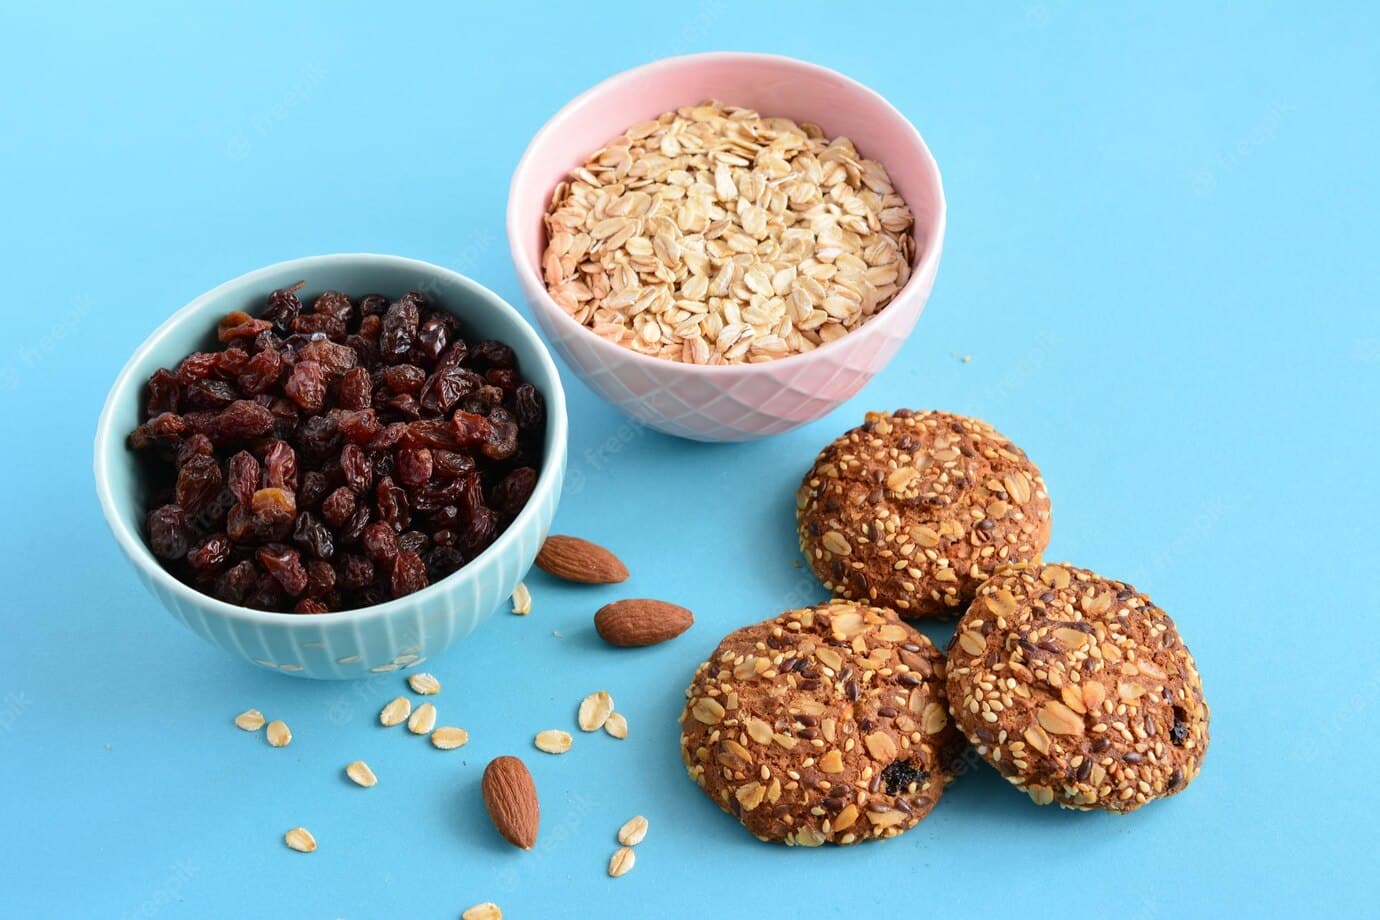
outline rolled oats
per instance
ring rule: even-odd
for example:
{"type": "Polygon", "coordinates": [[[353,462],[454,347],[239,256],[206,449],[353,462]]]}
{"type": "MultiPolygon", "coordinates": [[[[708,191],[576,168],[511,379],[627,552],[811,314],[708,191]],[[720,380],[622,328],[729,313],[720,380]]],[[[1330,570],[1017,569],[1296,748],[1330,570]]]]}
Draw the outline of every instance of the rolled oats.
{"type": "Polygon", "coordinates": [[[810,350],[854,330],[881,309],[905,286],[916,249],[911,213],[880,163],[862,158],[848,138],[827,138],[819,127],[708,101],[633,127],[596,152],[556,188],[546,219],[547,243],[542,264],[548,290],[559,305],[597,335],[638,352],[670,360],[709,365],[762,362],[810,350]]]}

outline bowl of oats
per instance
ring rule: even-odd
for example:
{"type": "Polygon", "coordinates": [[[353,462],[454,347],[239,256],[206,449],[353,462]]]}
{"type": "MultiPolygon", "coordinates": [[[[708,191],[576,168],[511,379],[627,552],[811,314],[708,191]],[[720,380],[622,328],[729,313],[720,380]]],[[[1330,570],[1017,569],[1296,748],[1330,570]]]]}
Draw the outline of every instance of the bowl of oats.
{"type": "Polygon", "coordinates": [[[946,211],[939,169],[919,133],[902,114],[874,91],[828,68],[780,56],[723,52],[670,58],[618,74],[575,98],[536,133],[513,175],[506,219],[510,248],[523,294],[555,350],[592,390],[636,421],[670,434],[702,441],[743,441],[787,431],[823,416],[859,391],[890,360],[915,325],[932,288],[942,251],[946,211]]]}

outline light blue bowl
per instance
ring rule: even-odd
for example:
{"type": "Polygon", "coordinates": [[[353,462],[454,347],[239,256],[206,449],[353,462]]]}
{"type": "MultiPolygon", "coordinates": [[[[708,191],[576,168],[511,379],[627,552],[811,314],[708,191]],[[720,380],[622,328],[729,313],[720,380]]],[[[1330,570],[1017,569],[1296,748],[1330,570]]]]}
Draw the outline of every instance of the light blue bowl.
{"type": "Polygon", "coordinates": [[[205,293],[177,312],[144,342],[118,376],[102,412],[96,436],[94,468],[97,490],[107,523],[141,580],[173,616],[198,635],[250,663],[296,676],[323,679],[353,678],[412,668],[467,635],[509,597],[530,567],[550,527],[560,493],[567,459],[567,422],[565,398],[556,367],[538,335],[513,307],[479,284],[452,271],[420,261],[386,255],[344,254],[296,259],[251,272],[205,293]],[[304,302],[324,290],[337,289],[358,296],[375,291],[394,298],[413,288],[427,293],[433,302],[456,315],[472,337],[499,339],[515,349],[523,375],[545,396],[548,419],[543,464],[533,497],[507,530],[481,555],[450,576],[414,594],[369,608],[315,615],[265,612],[227,604],[185,585],[163,569],[142,537],[149,484],[125,438],[139,422],[147,378],[159,367],[173,367],[190,352],[214,348],[217,319],[231,310],[258,311],[269,292],[305,279],[304,302]]]}

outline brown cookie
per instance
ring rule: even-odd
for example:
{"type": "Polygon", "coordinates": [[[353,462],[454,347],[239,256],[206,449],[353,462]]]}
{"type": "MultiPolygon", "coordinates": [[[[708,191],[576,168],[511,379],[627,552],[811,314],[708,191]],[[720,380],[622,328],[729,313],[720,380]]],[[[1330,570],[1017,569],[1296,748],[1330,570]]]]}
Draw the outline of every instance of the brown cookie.
{"type": "Polygon", "coordinates": [[[1130,586],[1072,566],[1031,564],[1004,568],[982,585],[961,621],[950,647],[947,684],[953,716],[981,756],[1040,805],[1056,801],[1068,808],[1129,812],[1150,801],[1180,792],[1198,773],[1208,742],[1209,715],[1196,665],[1169,616],[1130,586]]]}
{"type": "Polygon", "coordinates": [[[894,613],[845,601],[791,611],[729,634],[698,669],[686,692],[687,704],[682,717],[682,757],[691,776],[710,798],[761,839],[796,845],[845,844],[896,835],[918,823],[932,809],[950,778],[963,744],[947,713],[943,657],[926,637],[901,622],[894,613]]]}
{"type": "Polygon", "coordinates": [[[802,550],[822,584],[839,596],[892,608],[905,617],[952,616],[971,599],[979,584],[1001,564],[1038,560],[1050,538],[1050,502],[1041,474],[1025,453],[983,421],[942,412],[900,410],[893,414],[868,412],[865,424],[842,435],[820,453],[797,493],[798,531],[802,550]]]}

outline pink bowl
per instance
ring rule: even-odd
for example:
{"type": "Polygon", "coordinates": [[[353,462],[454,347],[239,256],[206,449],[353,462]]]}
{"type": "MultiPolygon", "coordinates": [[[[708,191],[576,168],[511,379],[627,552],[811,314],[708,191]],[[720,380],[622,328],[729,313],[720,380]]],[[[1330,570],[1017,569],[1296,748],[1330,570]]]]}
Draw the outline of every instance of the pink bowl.
{"type": "Polygon", "coordinates": [[[821,417],[858,392],[891,358],[912,329],[930,293],[942,252],[946,209],[938,167],[917,130],[880,95],[835,71],[789,58],[762,54],[723,52],[671,58],[623,72],[586,91],[560,110],[533,138],[511,179],[506,230],[520,285],[542,329],[562,357],[597,394],[639,422],[674,435],[705,441],[742,441],[787,431],[821,417]],[[709,98],[820,125],[829,136],[848,135],[866,158],[879,160],[914,213],[917,254],[910,279],[894,300],[863,326],[813,351],[760,364],[700,366],[646,356],[602,339],[570,317],[547,293],[540,268],[545,239],[543,218],[556,185],[589,155],[633,124],[709,98]]]}

